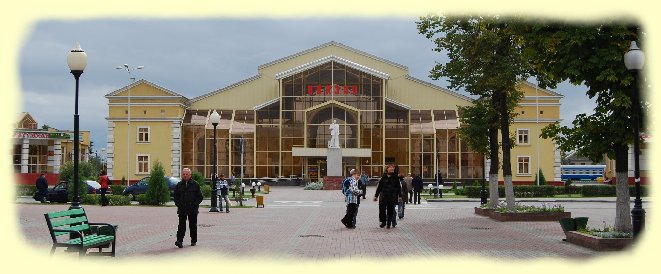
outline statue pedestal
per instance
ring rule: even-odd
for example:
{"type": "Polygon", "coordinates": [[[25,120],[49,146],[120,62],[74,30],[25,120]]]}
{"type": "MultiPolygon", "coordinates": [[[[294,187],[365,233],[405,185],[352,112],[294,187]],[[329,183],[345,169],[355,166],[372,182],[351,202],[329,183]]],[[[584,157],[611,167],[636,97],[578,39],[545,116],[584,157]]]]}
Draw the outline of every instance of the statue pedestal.
{"type": "Polygon", "coordinates": [[[327,171],[326,175],[329,176],[344,176],[342,168],[342,149],[340,148],[328,148],[327,151],[327,171]]]}
{"type": "Polygon", "coordinates": [[[338,190],[342,188],[342,182],[344,178],[343,174],[342,165],[342,148],[327,148],[327,176],[324,177],[324,190],[338,190]]]}
{"type": "Polygon", "coordinates": [[[343,181],[345,177],[341,176],[325,176],[323,179],[323,189],[326,190],[338,190],[342,189],[342,181],[343,181]]]}

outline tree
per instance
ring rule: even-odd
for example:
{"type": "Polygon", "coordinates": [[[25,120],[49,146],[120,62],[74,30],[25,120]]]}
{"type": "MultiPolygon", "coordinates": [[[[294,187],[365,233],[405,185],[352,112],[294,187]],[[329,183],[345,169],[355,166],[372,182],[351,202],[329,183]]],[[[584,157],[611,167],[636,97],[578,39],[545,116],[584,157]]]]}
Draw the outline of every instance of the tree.
{"type": "Polygon", "coordinates": [[[163,205],[170,200],[170,193],[162,164],[157,160],[154,164],[150,173],[150,177],[148,181],[148,186],[147,190],[145,194],[145,203],[152,205],[163,205]]]}
{"type": "MultiPolygon", "coordinates": [[[[511,29],[518,22],[498,16],[464,16],[454,17],[430,15],[421,18],[417,25],[418,31],[436,44],[435,51],[446,52],[450,61],[444,64],[438,63],[431,71],[431,78],[449,77],[450,89],[464,88],[468,92],[481,98],[490,98],[494,116],[492,122],[497,122],[500,129],[503,158],[502,168],[504,177],[508,210],[514,210],[515,202],[513,189],[511,167],[510,152],[512,144],[509,130],[509,126],[513,117],[513,110],[521,94],[516,89],[517,82],[527,79],[530,75],[530,65],[522,54],[519,39],[511,29]]],[[[493,151],[497,135],[494,136],[495,131],[489,130],[489,136],[492,162],[495,158],[493,151]]],[[[490,189],[492,189],[493,177],[498,178],[491,168],[490,174],[490,189]]]]}
{"type": "MultiPolygon", "coordinates": [[[[636,23],[605,21],[589,24],[575,25],[538,21],[522,25],[516,31],[524,42],[525,54],[532,62],[541,86],[555,87],[557,83],[567,80],[573,84],[585,84],[588,88],[587,95],[591,98],[596,97],[597,106],[593,115],[580,114],[576,117],[571,128],[554,124],[542,130],[542,137],[552,139],[565,151],[576,150],[578,155],[585,156],[596,162],[601,161],[604,154],[616,160],[617,192],[615,231],[631,232],[631,223],[628,186],[628,146],[633,140],[631,116],[633,76],[626,69],[623,63],[623,55],[628,49],[630,41],[640,40],[636,23]]],[[[640,123],[643,131],[645,127],[644,118],[650,104],[644,103],[640,123]]]]}
{"type": "Polygon", "coordinates": [[[488,98],[481,98],[474,101],[474,105],[465,107],[459,106],[460,120],[463,125],[458,131],[462,142],[465,142],[473,151],[484,154],[490,159],[489,186],[490,197],[487,207],[494,208],[498,205],[499,198],[498,193],[499,145],[498,138],[498,115],[495,111],[493,105],[489,103],[488,98]],[[484,132],[490,133],[484,136],[484,132]]]}

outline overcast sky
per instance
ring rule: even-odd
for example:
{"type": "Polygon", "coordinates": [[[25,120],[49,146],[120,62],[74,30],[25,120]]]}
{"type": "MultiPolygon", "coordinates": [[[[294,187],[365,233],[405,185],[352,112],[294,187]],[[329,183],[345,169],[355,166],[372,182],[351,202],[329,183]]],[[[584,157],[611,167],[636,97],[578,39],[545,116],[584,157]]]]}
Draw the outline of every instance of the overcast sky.
{"type": "MultiPolygon", "coordinates": [[[[115,69],[118,65],[145,66],[144,70],[138,71],[133,75],[139,79],[143,78],[191,99],[256,75],[259,65],[329,42],[334,41],[406,66],[412,76],[447,88],[447,82],[443,80],[433,81],[427,75],[436,62],[444,62],[445,57],[432,50],[434,44],[416,31],[416,17],[408,19],[323,19],[257,20],[242,19],[222,20],[203,19],[191,20],[134,20],[38,21],[26,39],[19,56],[22,98],[22,110],[30,113],[40,125],[47,124],[55,128],[73,130],[73,103],[75,83],[66,64],[66,55],[78,41],[88,56],[88,65],[80,81],[79,113],[81,130],[90,130],[96,151],[106,146],[108,102],[104,95],[129,84],[127,72],[115,69]]],[[[591,113],[595,103],[585,95],[586,87],[576,87],[566,83],[553,90],[566,96],[562,101],[561,116],[564,125],[569,125],[578,113],[591,113]]]]}

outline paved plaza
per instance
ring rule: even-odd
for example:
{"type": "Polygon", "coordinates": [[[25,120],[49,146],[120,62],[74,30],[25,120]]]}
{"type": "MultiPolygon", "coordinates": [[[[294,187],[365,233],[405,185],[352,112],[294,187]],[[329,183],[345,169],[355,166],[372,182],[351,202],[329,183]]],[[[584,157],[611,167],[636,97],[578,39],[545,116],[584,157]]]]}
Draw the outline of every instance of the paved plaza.
{"type": "MultiPolygon", "coordinates": [[[[106,207],[83,205],[91,222],[105,222],[118,225],[117,258],[143,258],[153,256],[210,252],[221,255],[225,258],[263,256],[279,258],[321,260],[368,258],[377,260],[407,256],[426,257],[456,256],[470,258],[478,256],[501,261],[516,259],[555,258],[578,260],[595,257],[603,254],[562,241],[564,234],[558,222],[500,222],[473,214],[474,207],[479,205],[479,200],[469,199],[450,202],[424,202],[419,205],[407,204],[405,218],[399,220],[396,229],[379,228],[377,203],[370,199],[375,187],[368,188],[368,199],[361,200],[356,229],[347,229],[339,222],[345,212],[345,203],[339,190],[313,191],[295,187],[271,187],[271,194],[265,194],[265,208],[232,208],[230,213],[210,213],[208,207],[201,208],[198,220],[198,245],[191,248],[187,230],[183,250],[174,246],[177,224],[176,207],[124,206],[106,207]]],[[[51,242],[43,215],[48,212],[68,209],[68,204],[43,205],[29,202],[27,198],[18,198],[17,206],[20,228],[28,243],[48,254],[51,242]]],[[[603,227],[604,222],[612,226],[615,215],[615,199],[604,199],[554,202],[554,199],[541,199],[552,204],[561,203],[574,217],[589,216],[589,227],[603,227]]],[[[255,199],[250,199],[244,204],[255,205],[255,199]]],[[[63,256],[76,256],[58,251],[63,256]]],[[[202,205],[209,205],[208,198],[202,205]]]]}

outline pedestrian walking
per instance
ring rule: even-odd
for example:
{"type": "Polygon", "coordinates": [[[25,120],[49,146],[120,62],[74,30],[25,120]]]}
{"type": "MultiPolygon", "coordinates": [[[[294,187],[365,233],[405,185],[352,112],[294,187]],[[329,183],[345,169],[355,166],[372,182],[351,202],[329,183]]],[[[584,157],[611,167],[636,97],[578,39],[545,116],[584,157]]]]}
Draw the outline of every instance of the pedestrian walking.
{"type": "Polygon", "coordinates": [[[421,177],[417,174],[413,177],[412,183],[414,195],[413,199],[413,203],[416,204],[420,204],[420,194],[423,189],[423,182],[421,177]]]}
{"type": "Polygon", "coordinates": [[[188,219],[189,228],[190,230],[191,246],[195,246],[197,241],[197,217],[200,203],[202,202],[203,198],[200,188],[197,182],[191,179],[191,170],[185,167],[182,171],[182,180],[176,185],[174,195],[174,201],[177,208],[177,212],[179,219],[175,245],[181,249],[183,246],[183,241],[186,230],[186,220],[188,219]]]}
{"type": "Polygon", "coordinates": [[[412,182],[413,176],[412,178],[411,173],[408,173],[406,177],[404,177],[404,182],[405,182],[408,193],[408,198],[406,202],[407,203],[409,203],[413,201],[413,191],[412,182]]]}
{"type": "Polygon", "coordinates": [[[396,226],[395,213],[395,204],[401,193],[401,187],[399,182],[399,178],[395,172],[395,164],[392,163],[387,165],[386,172],[382,176],[375,191],[374,201],[379,201],[379,219],[381,228],[386,227],[389,229],[391,225],[396,226]]]}
{"type": "Polygon", "coordinates": [[[350,176],[343,181],[342,189],[345,196],[345,200],[347,204],[347,208],[345,216],[342,218],[341,222],[348,228],[352,229],[356,227],[356,220],[360,198],[362,192],[359,188],[358,184],[360,176],[355,169],[351,169],[350,176]]]}
{"type": "Polygon", "coordinates": [[[229,201],[228,197],[229,189],[229,185],[227,181],[225,178],[224,174],[220,174],[220,177],[218,183],[218,189],[217,194],[218,192],[220,196],[218,200],[219,202],[219,207],[220,211],[218,212],[222,212],[222,203],[224,199],[226,207],[226,213],[229,213],[229,201]]]}
{"type": "Polygon", "coordinates": [[[37,179],[35,183],[37,189],[33,197],[36,201],[40,201],[42,203],[46,203],[47,201],[48,183],[46,178],[45,177],[45,173],[41,173],[39,177],[37,179]]]}
{"type": "Polygon", "coordinates": [[[362,191],[362,198],[365,199],[366,199],[366,195],[367,185],[369,181],[368,177],[363,170],[362,173],[360,177],[360,187],[362,191]]]}
{"type": "Polygon", "coordinates": [[[405,205],[408,201],[407,197],[408,195],[408,188],[406,183],[404,179],[404,177],[400,177],[401,193],[399,198],[398,199],[398,207],[397,205],[398,218],[400,219],[404,218],[405,206],[405,205]]]}
{"type": "Polygon", "coordinates": [[[108,184],[109,179],[105,170],[102,170],[100,174],[99,178],[101,197],[101,206],[106,206],[110,203],[109,202],[106,196],[109,185],[108,184]]]}

